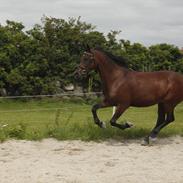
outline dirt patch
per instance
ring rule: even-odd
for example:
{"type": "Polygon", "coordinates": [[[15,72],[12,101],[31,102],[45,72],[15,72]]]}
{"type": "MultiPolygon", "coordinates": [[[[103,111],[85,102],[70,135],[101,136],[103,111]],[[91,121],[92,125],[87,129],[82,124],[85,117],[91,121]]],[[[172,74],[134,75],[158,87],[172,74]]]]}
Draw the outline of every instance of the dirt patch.
{"type": "Polygon", "coordinates": [[[124,141],[120,142],[111,140],[99,143],[92,142],[70,141],[59,141],[52,139],[47,139],[40,142],[22,141],[17,141],[13,140],[0,144],[0,178],[1,182],[6,183],[48,183],[52,182],[57,183],[121,183],[169,183],[183,183],[183,138],[179,137],[173,137],[175,138],[159,139],[155,145],[148,147],[141,146],[139,140],[133,141],[124,141]]]}

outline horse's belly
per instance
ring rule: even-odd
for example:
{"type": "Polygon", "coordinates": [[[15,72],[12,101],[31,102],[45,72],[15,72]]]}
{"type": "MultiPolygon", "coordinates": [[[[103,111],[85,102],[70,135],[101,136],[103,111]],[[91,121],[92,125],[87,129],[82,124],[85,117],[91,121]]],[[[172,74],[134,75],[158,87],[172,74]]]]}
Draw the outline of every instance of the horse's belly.
{"type": "Polygon", "coordinates": [[[131,106],[136,107],[146,107],[154,105],[158,103],[159,102],[151,101],[143,101],[139,102],[135,102],[131,104],[131,106]]]}
{"type": "Polygon", "coordinates": [[[158,96],[152,96],[148,95],[150,96],[145,97],[147,96],[142,96],[137,98],[133,100],[132,99],[131,105],[135,107],[144,107],[151,106],[158,103],[162,101],[162,97],[158,96]]]}

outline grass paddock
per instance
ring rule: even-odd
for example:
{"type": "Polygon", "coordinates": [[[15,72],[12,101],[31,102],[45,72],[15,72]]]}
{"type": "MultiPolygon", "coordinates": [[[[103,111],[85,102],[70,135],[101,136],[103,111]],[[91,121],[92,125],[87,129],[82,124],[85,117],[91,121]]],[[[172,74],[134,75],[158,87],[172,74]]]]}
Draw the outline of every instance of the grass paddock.
{"type": "MultiPolygon", "coordinates": [[[[101,129],[93,123],[91,111],[92,102],[89,104],[83,101],[72,100],[74,101],[56,99],[24,100],[0,99],[0,140],[3,141],[12,138],[18,139],[39,140],[46,138],[53,137],[60,140],[73,140],[77,139],[84,140],[103,140],[108,138],[119,139],[126,138],[130,139],[143,137],[148,134],[153,127],[154,127],[157,116],[157,105],[145,108],[129,108],[118,121],[120,122],[129,121],[134,124],[134,128],[125,130],[124,131],[110,126],[109,121],[112,114],[112,108],[101,109],[98,113],[100,119],[106,122],[108,128],[104,129],[101,129]]],[[[166,127],[160,132],[159,137],[165,137],[175,135],[183,135],[183,103],[176,107],[175,116],[175,121],[166,127]]]]}

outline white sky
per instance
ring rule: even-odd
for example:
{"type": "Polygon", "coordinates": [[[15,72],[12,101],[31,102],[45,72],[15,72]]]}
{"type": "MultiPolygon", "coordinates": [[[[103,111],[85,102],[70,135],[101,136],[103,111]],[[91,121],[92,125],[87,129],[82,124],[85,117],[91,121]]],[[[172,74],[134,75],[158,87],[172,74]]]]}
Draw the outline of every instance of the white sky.
{"type": "Polygon", "coordinates": [[[106,33],[112,30],[121,30],[122,32],[118,38],[127,39],[133,42],[139,42],[146,45],[150,45],[164,42],[178,46],[183,48],[183,0],[0,0],[0,23],[3,24],[7,19],[16,21],[20,21],[25,25],[27,29],[32,28],[34,24],[42,22],[40,20],[43,15],[66,19],[69,17],[77,17],[81,16],[81,20],[82,20],[97,26],[97,30],[106,33]]]}

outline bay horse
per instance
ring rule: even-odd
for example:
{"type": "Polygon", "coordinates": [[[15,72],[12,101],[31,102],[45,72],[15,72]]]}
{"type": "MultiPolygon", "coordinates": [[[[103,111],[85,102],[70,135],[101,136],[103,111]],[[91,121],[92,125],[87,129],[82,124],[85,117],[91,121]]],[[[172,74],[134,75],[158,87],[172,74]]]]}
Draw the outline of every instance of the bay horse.
{"type": "Polygon", "coordinates": [[[88,74],[90,70],[95,70],[99,73],[102,83],[104,98],[102,102],[97,104],[93,105],[92,110],[94,121],[99,127],[104,128],[106,124],[98,119],[97,110],[105,107],[116,106],[116,110],[110,121],[111,125],[123,130],[132,126],[132,124],[128,123],[121,124],[117,123],[117,119],[131,106],[136,107],[145,107],[153,105],[158,103],[158,116],[157,121],[155,126],[149,134],[144,140],[144,145],[148,145],[150,139],[155,140],[160,130],[164,127],[170,123],[174,121],[174,110],[177,105],[183,100],[183,75],[172,71],[141,72],[134,71],[127,68],[127,62],[125,58],[121,57],[114,56],[114,55],[101,49],[90,49],[89,46],[81,57],[81,60],[79,66],[76,71],[76,76],[82,78],[88,74]]]}

